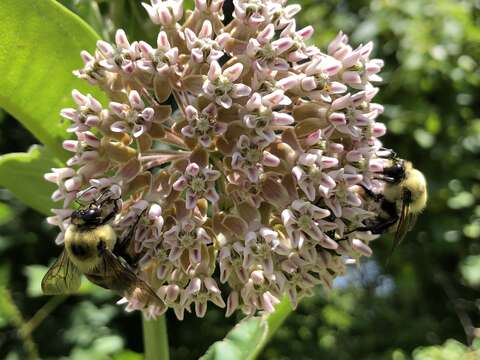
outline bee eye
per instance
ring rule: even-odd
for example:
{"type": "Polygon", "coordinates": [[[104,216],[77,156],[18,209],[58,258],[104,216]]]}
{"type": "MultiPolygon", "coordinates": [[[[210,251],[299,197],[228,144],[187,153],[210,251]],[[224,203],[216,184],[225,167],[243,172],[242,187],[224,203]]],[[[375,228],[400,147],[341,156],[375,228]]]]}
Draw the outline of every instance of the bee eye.
{"type": "Polygon", "coordinates": [[[96,224],[100,222],[101,218],[100,209],[96,208],[92,209],[89,209],[82,211],[80,215],[78,216],[84,223],[89,224],[96,224]]]}
{"type": "Polygon", "coordinates": [[[90,209],[86,211],[83,217],[84,217],[85,220],[90,220],[95,218],[99,215],[97,209],[90,209]]]}
{"type": "Polygon", "coordinates": [[[398,163],[394,163],[391,167],[384,168],[383,174],[389,177],[390,177],[396,181],[394,182],[398,182],[401,180],[405,177],[405,168],[402,162],[396,162],[398,163]]]}

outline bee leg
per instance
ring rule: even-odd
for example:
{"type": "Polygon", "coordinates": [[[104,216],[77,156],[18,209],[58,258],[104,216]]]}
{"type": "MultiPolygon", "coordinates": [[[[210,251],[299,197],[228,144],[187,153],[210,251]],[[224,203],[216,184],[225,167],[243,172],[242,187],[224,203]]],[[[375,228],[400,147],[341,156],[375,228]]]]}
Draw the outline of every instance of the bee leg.
{"type": "Polygon", "coordinates": [[[106,216],[105,217],[102,222],[102,225],[107,223],[113,219],[119,211],[120,209],[117,201],[120,199],[111,199],[114,200],[113,204],[113,208],[111,212],[106,216]]]}
{"type": "Polygon", "coordinates": [[[383,199],[381,204],[381,208],[385,213],[389,217],[380,216],[376,217],[374,221],[370,224],[362,227],[359,227],[347,233],[347,234],[351,233],[355,231],[370,231],[374,234],[381,234],[387,232],[391,226],[392,226],[398,221],[399,217],[396,211],[396,207],[395,203],[390,202],[383,199]]]}
{"type": "Polygon", "coordinates": [[[359,184],[358,186],[359,186],[364,190],[366,195],[373,199],[373,200],[377,202],[382,200],[383,199],[383,195],[374,192],[363,184],[359,184]]]}
{"type": "Polygon", "coordinates": [[[398,180],[392,177],[384,175],[379,175],[374,177],[375,180],[379,180],[383,181],[387,183],[394,184],[398,182],[398,180]]]}
{"type": "Polygon", "coordinates": [[[384,212],[392,219],[398,220],[398,216],[396,206],[397,205],[393,202],[388,201],[384,199],[381,204],[381,207],[384,212]]]}
{"type": "Polygon", "coordinates": [[[377,219],[373,224],[363,227],[356,228],[356,229],[352,231],[350,232],[357,231],[370,231],[374,234],[382,234],[388,231],[390,227],[394,225],[398,220],[398,216],[395,215],[395,216],[389,219],[377,219]]]}

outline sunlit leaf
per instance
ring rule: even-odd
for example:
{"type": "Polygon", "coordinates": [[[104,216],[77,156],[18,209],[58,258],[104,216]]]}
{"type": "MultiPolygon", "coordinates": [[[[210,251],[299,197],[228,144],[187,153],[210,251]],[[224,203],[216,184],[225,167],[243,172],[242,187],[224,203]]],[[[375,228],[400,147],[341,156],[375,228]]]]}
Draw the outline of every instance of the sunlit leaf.
{"type": "Polygon", "coordinates": [[[14,214],[14,213],[10,206],[7,204],[3,202],[0,202],[0,225],[6,224],[7,223],[13,218],[14,214]]]}
{"type": "Polygon", "coordinates": [[[222,341],[215,342],[208,350],[204,356],[199,359],[204,360],[244,360],[255,359],[292,310],[289,301],[285,298],[281,303],[277,305],[276,310],[271,314],[267,316],[244,319],[233,328],[222,341]]]}
{"type": "Polygon", "coordinates": [[[242,321],[238,324],[229,332],[224,340],[214,343],[207,352],[200,360],[229,360],[252,359],[256,349],[260,346],[264,339],[267,337],[268,327],[266,320],[258,317],[247,319],[242,321]]]}
{"type": "Polygon", "coordinates": [[[106,354],[111,354],[119,351],[123,348],[124,344],[123,340],[120,336],[116,335],[108,335],[96,339],[92,345],[92,349],[99,353],[106,354]]]}
{"type": "Polygon", "coordinates": [[[48,182],[43,178],[43,174],[50,171],[51,167],[62,167],[62,162],[55,158],[41,146],[33,146],[28,153],[13,153],[4,155],[0,157],[0,186],[4,187],[11,191],[16,197],[31,207],[43,213],[48,214],[49,209],[53,207],[53,203],[50,197],[56,186],[48,182]]]}
{"type": "Polygon", "coordinates": [[[38,265],[28,265],[24,270],[24,274],[27,278],[27,295],[30,297],[35,297],[43,295],[41,287],[41,281],[47,270],[46,266],[38,265]]]}
{"type": "Polygon", "coordinates": [[[471,193],[466,191],[462,191],[453,197],[448,200],[448,206],[453,209],[459,209],[469,207],[473,205],[475,201],[475,196],[471,193]]]}
{"type": "Polygon", "coordinates": [[[1,28],[0,33],[0,73],[2,77],[0,91],[0,106],[17,119],[58,157],[65,158],[66,154],[60,142],[66,137],[65,126],[60,123],[59,110],[64,107],[71,106],[72,102],[70,94],[73,87],[98,97],[97,90],[72,75],[72,71],[83,66],[79,54],[82,49],[93,50],[98,36],[85,22],[64,7],[52,0],[21,1],[13,0],[1,0],[0,5],[1,28]]]}
{"type": "Polygon", "coordinates": [[[423,347],[417,348],[413,353],[413,360],[434,360],[467,359],[477,359],[480,354],[478,351],[470,351],[467,346],[453,339],[449,339],[442,345],[423,347]]]}
{"type": "Polygon", "coordinates": [[[466,282],[471,286],[480,286],[480,255],[472,255],[463,260],[460,267],[461,273],[466,282]]]}
{"type": "Polygon", "coordinates": [[[120,353],[115,355],[113,358],[115,360],[143,360],[143,355],[132,351],[124,351],[120,353]]]}

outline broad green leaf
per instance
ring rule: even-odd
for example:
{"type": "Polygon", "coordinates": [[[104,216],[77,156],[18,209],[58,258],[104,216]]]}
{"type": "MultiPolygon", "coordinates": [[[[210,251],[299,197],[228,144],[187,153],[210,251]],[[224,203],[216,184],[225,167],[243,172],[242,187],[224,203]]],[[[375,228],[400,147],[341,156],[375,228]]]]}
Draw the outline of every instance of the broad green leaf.
{"type": "Polygon", "coordinates": [[[229,332],[224,340],[216,342],[210,347],[205,355],[199,359],[203,360],[230,360],[251,359],[255,349],[260,346],[263,340],[267,337],[268,327],[267,322],[265,319],[258,317],[246,319],[238,324],[229,332]]]}
{"type": "Polygon", "coordinates": [[[199,359],[204,360],[252,360],[257,357],[276,331],[291,312],[292,310],[289,300],[285,297],[276,307],[275,311],[271,314],[267,316],[255,317],[243,320],[234,327],[227,335],[224,340],[216,342],[210,347],[204,356],[199,359]]]}
{"type": "Polygon", "coordinates": [[[72,71],[83,66],[79,54],[82,49],[92,51],[99,37],[83,20],[55,1],[51,0],[20,1],[15,0],[0,0],[0,72],[1,76],[0,97],[0,106],[15,117],[40,141],[50,149],[55,156],[65,160],[66,153],[62,148],[62,141],[67,135],[65,131],[66,124],[61,124],[59,113],[61,108],[72,106],[71,91],[76,88],[102,99],[97,90],[72,75],[72,71]]]}
{"type": "Polygon", "coordinates": [[[271,314],[267,316],[268,328],[268,335],[266,340],[263,344],[264,347],[267,343],[290,314],[292,313],[293,309],[289,300],[288,297],[285,296],[279,304],[275,307],[275,311],[271,314]]]}
{"type": "Polygon", "coordinates": [[[50,171],[51,167],[62,167],[62,162],[55,158],[41,146],[33,146],[28,153],[12,153],[0,156],[0,186],[7,188],[19,199],[31,207],[47,215],[54,204],[50,197],[56,186],[48,182],[43,178],[43,174],[50,171]]]}
{"type": "Polygon", "coordinates": [[[106,19],[103,18],[100,10],[100,6],[97,0],[60,0],[59,2],[73,12],[74,12],[84,20],[99,34],[105,39],[109,38],[108,37],[108,30],[110,27],[105,22],[106,19]]]}

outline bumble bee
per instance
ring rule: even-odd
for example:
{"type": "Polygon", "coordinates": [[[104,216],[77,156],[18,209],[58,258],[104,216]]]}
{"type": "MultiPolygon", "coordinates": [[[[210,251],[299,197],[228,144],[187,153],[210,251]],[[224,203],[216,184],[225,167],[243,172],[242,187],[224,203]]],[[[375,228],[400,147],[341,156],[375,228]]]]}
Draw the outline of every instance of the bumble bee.
{"type": "Polygon", "coordinates": [[[378,194],[365,187],[362,186],[366,194],[380,204],[380,214],[364,227],[357,228],[356,231],[370,231],[375,234],[379,234],[395,231],[392,253],[405,237],[406,233],[412,229],[416,221],[417,217],[424,209],[427,203],[427,184],[424,175],[418,170],[414,168],[411,162],[398,158],[392,151],[391,160],[391,165],[384,168],[383,173],[378,179],[385,182],[383,194],[378,194]]]}
{"type": "Polygon", "coordinates": [[[86,276],[89,281],[103,288],[110,289],[127,298],[133,297],[141,303],[147,305],[162,302],[146,282],[137,277],[132,268],[133,264],[126,262],[132,258],[125,252],[134,231],[129,232],[127,238],[122,241],[117,241],[117,235],[109,222],[114,219],[119,210],[119,199],[113,198],[113,194],[107,190],[87,206],[74,211],[70,218],[71,223],[66,230],[64,238],[64,250],[43,278],[41,286],[44,294],[51,295],[70,293],[74,292],[79,288],[82,274],[86,276]]]}

